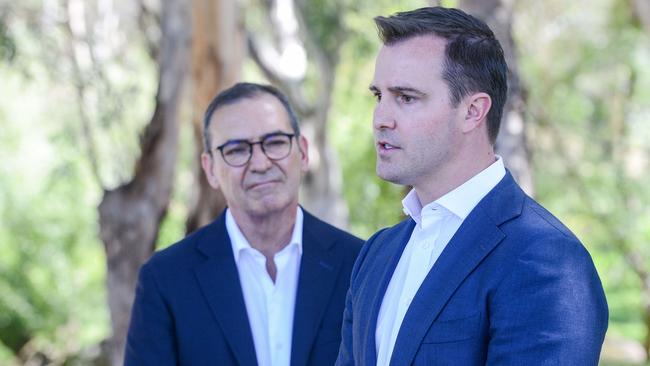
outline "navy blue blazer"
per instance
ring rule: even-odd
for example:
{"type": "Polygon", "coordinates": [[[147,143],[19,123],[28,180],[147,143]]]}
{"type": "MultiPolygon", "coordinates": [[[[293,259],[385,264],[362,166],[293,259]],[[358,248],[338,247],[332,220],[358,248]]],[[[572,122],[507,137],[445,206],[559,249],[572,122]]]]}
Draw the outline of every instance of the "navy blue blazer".
{"type": "MultiPolygon", "coordinates": [[[[218,219],[172,246],[154,254],[141,268],[130,322],[125,355],[125,365],[257,365],[256,355],[238,274],[225,224],[225,213],[218,219]]],[[[322,221],[304,211],[303,250],[300,268],[294,317],[291,362],[291,366],[316,365],[331,365],[335,362],[340,342],[343,309],[352,266],[362,244],[361,240],[322,221]]]]}
{"type": "MultiPolygon", "coordinates": [[[[471,212],[446,247],[418,290],[406,314],[398,334],[390,365],[573,365],[597,365],[608,322],[608,309],[601,283],[590,256],[578,239],[554,217],[521,190],[508,172],[502,180],[471,212]]],[[[415,224],[410,218],[392,227],[378,232],[364,245],[354,267],[344,315],[343,338],[337,364],[376,366],[376,348],[375,335],[378,314],[386,289],[415,224]]]]}

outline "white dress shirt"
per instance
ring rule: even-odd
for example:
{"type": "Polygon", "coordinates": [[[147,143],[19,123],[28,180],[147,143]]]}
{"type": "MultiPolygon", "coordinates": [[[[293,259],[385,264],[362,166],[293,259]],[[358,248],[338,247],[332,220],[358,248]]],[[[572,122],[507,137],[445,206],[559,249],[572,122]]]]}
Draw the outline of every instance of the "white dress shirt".
{"type": "Polygon", "coordinates": [[[497,160],[493,164],[458,187],[436,200],[423,207],[414,189],[402,201],[405,214],[409,215],[416,223],[410,238],[401,256],[385,293],[378,316],[376,335],[377,366],[389,365],[397,337],[403,320],[411,302],[425,278],[453,236],[466,218],[483,197],[489,193],[505,175],[505,168],[501,157],[497,156],[497,160]]]}
{"type": "Polygon", "coordinates": [[[253,248],[246,239],[237,225],[230,211],[226,211],[226,226],[231,242],[254,343],[258,366],[290,366],[293,322],[295,303],[302,250],[303,212],[299,206],[290,242],[279,252],[275,254],[274,261],[277,269],[275,284],[266,270],[266,258],[261,252],[253,248]]]}

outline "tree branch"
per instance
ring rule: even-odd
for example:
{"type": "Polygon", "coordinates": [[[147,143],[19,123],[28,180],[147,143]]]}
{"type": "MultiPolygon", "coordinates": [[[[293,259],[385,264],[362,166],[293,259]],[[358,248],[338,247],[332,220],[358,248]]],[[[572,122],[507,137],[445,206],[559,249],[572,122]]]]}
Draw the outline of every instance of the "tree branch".
{"type": "Polygon", "coordinates": [[[633,3],[634,10],[634,14],[639,20],[641,24],[650,35],[650,2],[647,0],[634,0],[633,3]]]}
{"type": "Polygon", "coordinates": [[[66,36],[68,52],[67,53],[72,66],[74,83],[78,101],[78,112],[81,123],[81,131],[86,151],[87,158],[90,165],[92,175],[98,186],[104,188],[99,166],[97,149],[93,137],[94,135],[92,125],[86,106],[86,82],[83,77],[80,65],[76,55],[75,48],[82,43],[77,40],[71,25],[72,19],[70,5],[70,1],[66,0],[65,7],[68,11],[68,15],[63,23],[66,36]]]}
{"type": "Polygon", "coordinates": [[[262,52],[260,48],[272,48],[271,44],[260,45],[261,41],[257,40],[251,32],[247,32],[247,45],[250,56],[258,66],[266,78],[286,92],[289,98],[292,102],[292,105],[301,116],[311,116],[314,112],[314,106],[308,101],[301,88],[300,83],[284,74],[280,68],[274,66],[276,61],[269,57],[270,52],[262,52]]]}
{"type": "Polygon", "coordinates": [[[155,37],[155,32],[151,30],[154,28],[159,31],[159,24],[161,24],[161,20],[160,15],[156,13],[148,7],[143,0],[138,0],[138,24],[141,31],[144,36],[146,46],[148,53],[152,60],[157,61],[160,50],[159,46],[160,40],[160,36],[155,37]]]}

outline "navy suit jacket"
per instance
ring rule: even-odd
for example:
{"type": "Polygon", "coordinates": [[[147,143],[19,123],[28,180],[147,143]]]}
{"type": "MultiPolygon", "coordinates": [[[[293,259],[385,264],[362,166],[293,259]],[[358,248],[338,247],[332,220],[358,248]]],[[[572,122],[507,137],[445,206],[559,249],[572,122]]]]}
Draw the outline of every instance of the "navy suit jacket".
{"type": "MultiPolygon", "coordinates": [[[[521,190],[508,172],[499,184],[479,203],[462,224],[426,277],[408,309],[398,334],[390,365],[581,365],[597,365],[608,321],[608,310],[602,286],[590,256],[578,239],[554,217],[521,190]]],[[[415,225],[411,218],[392,227],[378,232],[364,246],[354,266],[344,315],[343,338],[337,365],[377,365],[375,335],[378,313],[388,284],[415,225]]]]}
{"type": "MultiPolygon", "coordinates": [[[[192,234],[178,243],[157,253],[141,268],[126,346],[125,365],[257,365],[256,354],[234,257],[225,224],[224,213],[216,221],[192,234]]],[[[321,221],[304,211],[303,250],[300,268],[294,317],[291,362],[291,366],[316,365],[331,365],[335,362],[340,342],[343,309],[352,266],[362,244],[362,240],[321,221]]]]}

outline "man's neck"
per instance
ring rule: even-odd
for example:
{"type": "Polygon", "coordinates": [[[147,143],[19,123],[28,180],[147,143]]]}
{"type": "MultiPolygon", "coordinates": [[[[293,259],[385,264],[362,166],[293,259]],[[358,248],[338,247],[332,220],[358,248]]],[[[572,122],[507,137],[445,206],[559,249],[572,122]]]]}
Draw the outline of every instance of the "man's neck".
{"type": "Polygon", "coordinates": [[[463,159],[456,159],[456,163],[447,165],[444,170],[440,172],[423,184],[413,185],[422,206],[424,206],[436,200],[460,186],[487,168],[497,160],[493,150],[489,150],[479,156],[468,156],[463,159]]]}
{"type": "Polygon", "coordinates": [[[268,259],[272,258],[288,244],[291,239],[294,226],[296,221],[297,205],[292,205],[280,211],[262,216],[257,216],[233,210],[231,212],[239,228],[244,236],[251,246],[261,252],[268,259]]]}

